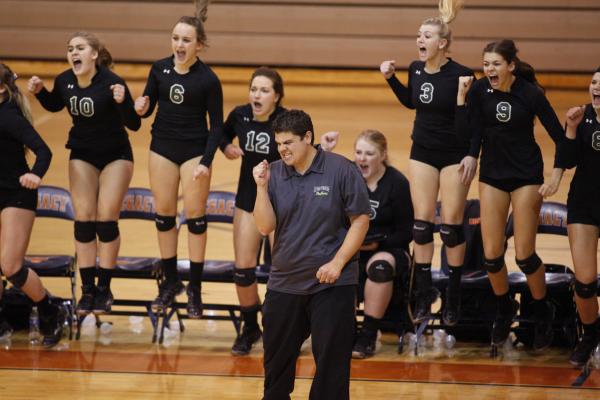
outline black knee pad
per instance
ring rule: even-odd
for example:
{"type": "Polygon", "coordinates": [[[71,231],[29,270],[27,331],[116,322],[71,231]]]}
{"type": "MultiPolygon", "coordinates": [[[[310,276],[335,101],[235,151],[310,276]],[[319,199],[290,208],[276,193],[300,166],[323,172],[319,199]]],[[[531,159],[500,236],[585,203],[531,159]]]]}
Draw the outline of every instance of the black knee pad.
{"type": "Polygon", "coordinates": [[[433,237],[434,225],[432,222],[421,220],[415,220],[413,227],[413,239],[417,244],[424,245],[433,242],[433,237]]]}
{"type": "Polygon", "coordinates": [[[233,280],[235,284],[242,287],[246,287],[250,286],[256,282],[256,268],[234,268],[233,280]]]}
{"type": "Polygon", "coordinates": [[[578,280],[575,280],[575,292],[580,298],[584,299],[588,299],[597,296],[598,285],[597,281],[587,284],[582,283],[578,280]]]}
{"type": "Polygon", "coordinates": [[[382,283],[393,281],[395,274],[395,270],[389,262],[385,260],[376,260],[368,267],[367,274],[368,278],[373,282],[382,283]]]}
{"type": "Polygon", "coordinates": [[[74,236],[76,240],[83,243],[87,243],[96,240],[96,221],[74,221],[74,236]]]}
{"type": "Polygon", "coordinates": [[[501,271],[505,264],[504,257],[504,255],[498,257],[497,258],[491,259],[484,258],[484,261],[483,266],[486,271],[492,273],[496,273],[500,271],[501,271]]]}
{"type": "Polygon", "coordinates": [[[21,289],[25,284],[27,280],[28,276],[29,268],[25,266],[21,266],[21,268],[14,274],[9,277],[7,277],[7,280],[14,286],[19,289],[21,289]]]}
{"type": "Polygon", "coordinates": [[[165,232],[170,230],[174,228],[176,224],[176,217],[174,216],[165,216],[157,214],[155,216],[155,221],[156,227],[158,231],[165,232]]]}
{"type": "Polygon", "coordinates": [[[206,216],[196,218],[188,219],[187,220],[188,231],[193,234],[202,234],[206,232],[207,228],[207,220],[206,216]]]}
{"type": "Polygon", "coordinates": [[[96,221],[96,230],[98,237],[101,242],[111,242],[119,237],[119,229],[117,221],[96,221]]]}
{"type": "Polygon", "coordinates": [[[464,243],[465,241],[464,232],[464,228],[462,224],[453,225],[449,224],[442,224],[439,231],[442,242],[449,248],[455,247],[464,243]]]}
{"type": "Polygon", "coordinates": [[[527,258],[522,260],[514,258],[518,266],[524,274],[529,275],[535,273],[542,264],[542,260],[539,257],[535,251],[534,253],[527,258]]]}

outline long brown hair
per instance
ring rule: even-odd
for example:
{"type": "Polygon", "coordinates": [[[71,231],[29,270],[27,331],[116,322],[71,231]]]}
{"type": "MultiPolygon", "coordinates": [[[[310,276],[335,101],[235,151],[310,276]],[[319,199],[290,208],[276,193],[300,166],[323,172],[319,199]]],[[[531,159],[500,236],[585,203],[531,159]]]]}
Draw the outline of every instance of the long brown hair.
{"type": "Polygon", "coordinates": [[[517,54],[519,50],[517,48],[513,40],[509,39],[503,39],[501,40],[488,43],[484,48],[483,53],[494,53],[498,54],[509,64],[514,62],[515,68],[513,74],[522,78],[534,84],[544,91],[544,89],[537,80],[534,68],[529,64],[520,60],[517,54]]]}
{"type": "Polygon", "coordinates": [[[74,33],[70,38],[68,42],[75,38],[80,38],[84,39],[91,48],[98,53],[98,57],[96,60],[96,66],[103,66],[108,68],[112,68],[114,64],[112,56],[110,53],[96,35],[90,32],[83,31],[79,31],[74,33]]]}
{"type": "Polygon", "coordinates": [[[279,106],[284,96],[284,87],[283,80],[280,74],[274,69],[265,66],[261,66],[254,71],[250,80],[250,87],[254,79],[258,76],[263,76],[269,79],[272,83],[273,89],[275,93],[279,95],[279,97],[276,103],[276,106],[279,106]]]}
{"type": "Polygon", "coordinates": [[[28,99],[21,92],[16,84],[17,75],[4,63],[0,63],[0,82],[7,90],[2,94],[2,102],[14,100],[27,120],[33,125],[33,120],[28,99]]]}

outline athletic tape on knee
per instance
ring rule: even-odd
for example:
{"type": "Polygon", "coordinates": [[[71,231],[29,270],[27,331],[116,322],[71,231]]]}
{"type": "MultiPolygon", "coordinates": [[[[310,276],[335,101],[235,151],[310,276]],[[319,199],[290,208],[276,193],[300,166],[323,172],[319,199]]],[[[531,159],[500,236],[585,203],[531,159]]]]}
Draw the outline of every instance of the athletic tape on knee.
{"type": "Polygon", "coordinates": [[[462,224],[458,225],[442,224],[439,231],[442,242],[449,248],[455,247],[464,243],[465,241],[464,232],[464,228],[462,224]]]}
{"type": "Polygon", "coordinates": [[[235,284],[242,287],[246,287],[250,286],[256,282],[256,268],[234,268],[233,280],[235,284]]]}
{"type": "Polygon", "coordinates": [[[413,239],[417,244],[424,245],[433,242],[433,237],[434,225],[432,222],[421,220],[415,220],[413,227],[413,239]]]}
{"type": "Polygon", "coordinates": [[[156,227],[158,231],[165,232],[170,230],[174,228],[176,224],[176,220],[175,216],[167,216],[156,214],[155,217],[155,221],[156,227]]]}
{"type": "Polygon", "coordinates": [[[29,268],[23,265],[17,272],[9,277],[7,277],[7,280],[14,286],[19,289],[21,289],[25,284],[27,280],[28,276],[29,268]]]}
{"type": "Polygon", "coordinates": [[[588,284],[585,284],[578,280],[575,280],[575,292],[580,298],[584,299],[588,299],[597,296],[598,284],[596,280],[588,284]]]}
{"type": "Polygon", "coordinates": [[[119,237],[119,229],[117,221],[96,221],[96,230],[98,237],[101,242],[111,242],[119,237]]]}
{"type": "Polygon", "coordinates": [[[514,258],[518,266],[524,274],[529,275],[535,273],[542,264],[542,261],[535,251],[534,253],[525,259],[521,260],[514,258]]]}
{"type": "Polygon", "coordinates": [[[196,218],[188,219],[186,223],[187,223],[188,229],[189,232],[195,234],[202,234],[206,232],[207,228],[207,220],[206,216],[196,218]]]}
{"type": "Polygon", "coordinates": [[[77,219],[74,223],[74,236],[76,240],[83,243],[87,243],[96,240],[96,221],[77,221],[77,219]]]}
{"type": "Polygon", "coordinates": [[[484,269],[491,273],[496,273],[500,271],[501,271],[505,264],[504,257],[504,255],[498,257],[493,259],[489,259],[485,258],[484,259],[483,265],[484,269]]]}
{"type": "Polygon", "coordinates": [[[393,281],[395,275],[395,271],[392,265],[388,261],[384,260],[376,260],[368,267],[367,274],[368,278],[373,282],[382,283],[393,281]]]}

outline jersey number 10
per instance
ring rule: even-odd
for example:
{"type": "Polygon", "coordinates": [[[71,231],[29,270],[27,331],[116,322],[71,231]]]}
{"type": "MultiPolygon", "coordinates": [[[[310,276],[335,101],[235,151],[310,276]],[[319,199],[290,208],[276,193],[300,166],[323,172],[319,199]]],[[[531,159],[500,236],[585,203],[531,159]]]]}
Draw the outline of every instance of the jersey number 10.
{"type": "Polygon", "coordinates": [[[78,102],[77,96],[73,96],[69,99],[70,105],[70,114],[76,116],[81,115],[87,117],[92,117],[94,114],[94,105],[93,100],[89,97],[83,97],[78,102]]]}

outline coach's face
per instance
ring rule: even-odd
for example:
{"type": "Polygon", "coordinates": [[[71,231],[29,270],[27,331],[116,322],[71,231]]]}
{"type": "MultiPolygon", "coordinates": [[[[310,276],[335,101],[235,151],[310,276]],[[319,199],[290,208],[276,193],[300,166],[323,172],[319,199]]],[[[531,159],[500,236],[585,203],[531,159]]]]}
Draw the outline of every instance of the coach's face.
{"type": "Polygon", "coordinates": [[[311,142],[312,132],[308,131],[305,135],[301,137],[290,132],[276,132],[275,138],[280,156],[284,163],[297,169],[303,166],[309,154],[309,149],[312,147],[311,142]]]}

